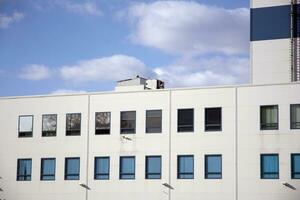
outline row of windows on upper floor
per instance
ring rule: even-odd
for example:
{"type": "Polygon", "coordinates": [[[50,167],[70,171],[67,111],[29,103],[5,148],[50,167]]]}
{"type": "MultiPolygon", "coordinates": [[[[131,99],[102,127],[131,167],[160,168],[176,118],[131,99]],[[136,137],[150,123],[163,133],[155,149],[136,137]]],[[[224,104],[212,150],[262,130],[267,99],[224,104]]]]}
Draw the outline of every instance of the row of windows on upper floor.
{"type": "MultiPolygon", "coordinates": [[[[260,158],[261,168],[260,179],[279,179],[279,154],[261,154],[260,158]]],[[[205,155],[205,179],[222,179],[222,154],[216,154],[214,155],[205,155]]],[[[194,179],[194,155],[177,155],[177,179],[194,179]]],[[[145,156],[145,179],[161,179],[162,171],[162,158],[159,154],[154,156],[145,156]]],[[[110,180],[110,157],[104,156],[106,157],[94,157],[94,180],[110,180]]],[[[119,179],[135,179],[135,156],[121,156],[119,163],[119,179]]],[[[64,180],[80,180],[80,157],[69,157],[65,159],[64,180]]],[[[56,158],[42,158],[41,161],[40,180],[55,180],[56,158]]],[[[17,168],[17,181],[31,181],[32,163],[32,159],[18,159],[17,168]]],[[[291,179],[300,179],[300,154],[291,154],[291,179]]]]}
{"type": "MultiPolygon", "coordinates": [[[[260,106],[260,126],[261,130],[277,130],[279,126],[278,105],[267,105],[265,106],[260,106]]],[[[205,108],[205,131],[222,131],[222,107],[216,107],[214,108],[205,108]]],[[[177,132],[194,132],[194,109],[190,108],[191,109],[177,109],[177,132]]],[[[162,133],[162,110],[146,110],[146,133],[162,133]]],[[[120,134],[134,134],[136,131],[136,111],[122,111],[120,115],[120,134]]],[[[111,124],[111,112],[95,112],[95,135],[106,134],[110,134],[111,124]]],[[[70,113],[66,115],[66,136],[80,135],[81,131],[81,113],[70,113]]],[[[56,136],[57,124],[57,114],[47,114],[42,116],[42,136],[56,136]]],[[[33,115],[21,115],[19,118],[19,137],[32,137],[33,129],[33,115]]],[[[300,104],[292,104],[290,107],[290,129],[300,129],[300,104]]]]}

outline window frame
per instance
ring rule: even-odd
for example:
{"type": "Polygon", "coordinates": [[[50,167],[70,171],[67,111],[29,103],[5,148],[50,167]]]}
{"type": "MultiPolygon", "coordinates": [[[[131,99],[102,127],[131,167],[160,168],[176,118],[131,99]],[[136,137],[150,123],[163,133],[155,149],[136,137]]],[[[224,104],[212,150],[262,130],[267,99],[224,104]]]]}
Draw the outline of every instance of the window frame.
{"type": "Polygon", "coordinates": [[[279,154],[275,153],[262,153],[264,154],[260,154],[260,179],[280,179],[280,165],[279,154]],[[264,172],[263,170],[264,166],[263,159],[264,156],[277,156],[278,159],[277,160],[278,172],[274,173],[275,172],[264,172]],[[277,175],[277,177],[273,178],[268,177],[264,177],[264,175],[277,175]]]}
{"type": "Polygon", "coordinates": [[[110,157],[108,156],[97,156],[95,157],[94,158],[94,180],[109,180],[110,178],[110,157]],[[97,164],[96,160],[98,159],[108,159],[108,173],[95,173],[97,172],[96,168],[97,164]],[[98,174],[100,176],[107,176],[107,178],[97,178],[98,174]]]}
{"type": "Polygon", "coordinates": [[[194,167],[194,155],[190,154],[186,155],[177,155],[177,179],[194,179],[195,168],[194,167]],[[189,158],[187,157],[192,157],[192,163],[193,161],[192,166],[193,172],[181,172],[180,169],[180,162],[181,162],[180,158],[189,158]],[[185,177],[181,177],[181,175],[191,175],[193,176],[189,178],[185,177]]]}
{"type": "MultiPolygon", "coordinates": [[[[151,110],[146,110],[145,117],[145,133],[149,134],[154,133],[162,133],[162,109],[155,109],[151,110]],[[160,130],[156,131],[149,131],[147,127],[148,121],[147,113],[151,111],[160,111],[160,130]]],[[[154,117],[149,117],[152,118],[156,118],[154,117]]]]}
{"type": "Polygon", "coordinates": [[[300,170],[299,172],[295,172],[294,167],[294,161],[295,163],[294,158],[295,156],[299,156],[300,158],[300,153],[292,153],[291,156],[291,179],[300,179],[300,170]],[[295,175],[299,175],[299,178],[295,177],[295,175]]]}
{"type": "Polygon", "coordinates": [[[40,175],[40,180],[43,181],[55,181],[56,169],[56,158],[52,157],[50,158],[41,158],[41,162],[40,175]],[[54,174],[43,174],[43,169],[44,165],[43,161],[45,161],[46,160],[53,160],[54,162],[54,174]],[[45,176],[49,176],[47,177],[51,176],[54,178],[52,179],[46,179],[42,178],[45,176]]]}
{"type": "Polygon", "coordinates": [[[32,179],[32,158],[18,158],[17,161],[17,172],[16,181],[27,181],[31,181],[32,179]],[[19,170],[20,162],[22,161],[30,161],[30,175],[20,175],[19,170]],[[23,180],[22,180],[19,178],[23,177],[23,180]],[[29,179],[27,180],[27,177],[29,177],[29,179]]]}
{"type": "Polygon", "coordinates": [[[294,129],[293,124],[298,124],[299,123],[300,124],[300,122],[293,122],[292,119],[293,119],[292,116],[292,107],[297,106],[299,106],[300,108],[300,104],[290,104],[290,129],[293,130],[299,130],[300,128],[300,125],[299,127],[299,128],[295,128],[294,129]]]}
{"type": "Polygon", "coordinates": [[[162,175],[162,156],[160,155],[148,155],[146,156],[145,157],[145,179],[161,179],[162,175]],[[148,168],[149,158],[159,158],[160,160],[160,172],[158,173],[152,173],[148,172],[148,168]],[[159,175],[159,177],[158,178],[148,177],[152,175],[159,175]]]}
{"type": "Polygon", "coordinates": [[[205,172],[204,175],[205,179],[222,179],[223,177],[223,158],[222,154],[207,154],[204,156],[205,170],[204,168],[205,172]],[[219,172],[208,172],[208,158],[211,157],[220,157],[220,167],[221,171],[219,172]],[[209,175],[220,175],[220,177],[209,177],[209,175]]]}
{"type": "Polygon", "coordinates": [[[65,133],[66,131],[66,136],[80,136],[81,134],[81,125],[82,119],[81,121],[82,117],[82,114],[80,113],[66,113],[66,129],[65,133]],[[67,116],[69,115],[73,115],[74,114],[79,114],[80,116],[80,122],[79,133],[78,130],[68,130],[68,120],[67,116]]]}
{"type": "MultiPolygon", "coordinates": [[[[109,111],[104,111],[102,112],[95,112],[95,135],[110,135],[111,133],[111,112],[109,111]],[[109,117],[110,119],[109,123],[109,127],[108,129],[101,129],[103,130],[108,130],[108,133],[97,133],[97,120],[96,122],[97,116],[96,118],[97,114],[101,114],[99,113],[109,113],[109,117]]],[[[98,128],[98,130],[102,130],[100,129],[102,128],[98,128]]]]}
{"type": "Polygon", "coordinates": [[[119,163],[119,180],[135,180],[136,168],[136,157],[134,156],[120,156],[119,163]],[[133,173],[122,173],[122,159],[124,159],[125,158],[129,158],[133,159],[134,164],[133,173]],[[131,175],[134,177],[130,178],[125,178],[121,177],[124,175],[131,175]]]}
{"type": "Polygon", "coordinates": [[[56,137],[57,135],[57,116],[59,115],[55,114],[43,114],[42,116],[42,137],[56,137]],[[56,124],[55,131],[45,131],[43,130],[44,128],[44,124],[43,126],[44,122],[43,124],[44,116],[48,116],[50,115],[55,115],[56,117],[56,124]],[[51,133],[55,133],[52,135],[45,135],[45,133],[49,133],[47,134],[51,133]]]}
{"type": "Polygon", "coordinates": [[[180,108],[178,109],[177,110],[177,130],[178,134],[180,132],[194,132],[195,128],[195,112],[194,108],[180,108]],[[192,110],[193,115],[192,116],[193,120],[192,121],[192,125],[180,125],[179,122],[179,115],[180,111],[182,111],[183,110],[192,110]],[[192,126],[190,127],[192,127],[191,130],[180,130],[180,128],[184,128],[192,126]]]}
{"type": "Polygon", "coordinates": [[[279,108],[278,104],[275,104],[271,105],[260,105],[260,130],[279,130],[279,108]],[[267,127],[267,123],[263,124],[262,122],[263,116],[262,118],[263,114],[263,108],[267,108],[268,107],[275,107],[277,109],[277,113],[276,118],[277,123],[268,123],[271,124],[271,126],[267,127]],[[263,127],[264,126],[266,127],[263,127]]]}
{"type": "Polygon", "coordinates": [[[136,134],[136,130],[137,118],[137,114],[136,110],[132,110],[128,111],[120,111],[120,134],[136,134]],[[122,113],[126,113],[127,112],[133,112],[135,113],[135,117],[134,122],[135,122],[134,127],[132,132],[127,130],[125,131],[122,130],[125,128],[122,128],[122,113]]]}
{"type": "Polygon", "coordinates": [[[65,160],[65,164],[64,168],[65,166],[64,173],[64,180],[73,181],[81,180],[80,179],[80,157],[66,157],[65,160]],[[79,174],[67,174],[68,163],[67,160],[71,160],[72,159],[77,159],[79,160],[78,173],[79,174]],[[74,179],[69,179],[68,176],[78,176],[78,178],[74,179]]]}
{"type": "Polygon", "coordinates": [[[223,121],[222,119],[223,117],[223,113],[222,109],[223,111],[222,107],[205,107],[204,112],[204,131],[207,132],[221,132],[223,127],[222,125],[223,121]],[[219,124],[215,125],[217,124],[210,125],[212,124],[208,125],[207,122],[207,111],[211,109],[220,109],[220,124],[219,124]],[[218,128],[214,129],[207,129],[207,127],[212,126],[217,126],[219,125],[220,128],[216,129],[218,128]]]}
{"type": "Polygon", "coordinates": [[[34,115],[19,115],[18,118],[18,137],[21,138],[28,138],[33,137],[34,120],[34,115]],[[21,132],[20,129],[20,121],[21,117],[32,117],[32,123],[31,125],[32,131],[23,131],[21,132]],[[19,135],[22,133],[25,134],[27,135],[19,135]]]}

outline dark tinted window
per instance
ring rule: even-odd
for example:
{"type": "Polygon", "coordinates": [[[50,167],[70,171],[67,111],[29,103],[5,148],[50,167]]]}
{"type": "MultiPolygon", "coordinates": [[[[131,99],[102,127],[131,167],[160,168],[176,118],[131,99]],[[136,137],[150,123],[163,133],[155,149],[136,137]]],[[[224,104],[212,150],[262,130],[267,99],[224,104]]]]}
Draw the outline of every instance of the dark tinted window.
{"type": "Polygon", "coordinates": [[[180,179],[193,179],[194,177],[194,156],[192,155],[179,155],[177,159],[177,178],[180,179]]]}
{"type": "Polygon", "coordinates": [[[136,111],[124,111],[122,112],[121,113],[121,134],[133,134],[135,133],[136,123],[136,111]]]}
{"type": "Polygon", "coordinates": [[[300,129],[300,104],[293,104],[295,105],[291,105],[290,109],[291,115],[290,113],[291,119],[291,125],[290,123],[291,129],[300,129]]]}
{"type": "Polygon", "coordinates": [[[66,117],[66,135],[69,136],[76,135],[80,135],[81,123],[81,114],[79,113],[75,113],[71,114],[67,114],[66,117]]]}
{"type": "Polygon", "coordinates": [[[220,108],[205,108],[205,131],[221,131],[222,129],[222,109],[220,108]]]}
{"type": "Polygon", "coordinates": [[[55,158],[44,158],[42,159],[41,160],[41,175],[40,179],[43,180],[55,180],[55,158]]]}
{"type": "Polygon", "coordinates": [[[95,115],[95,134],[110,134],[110,129],[111,113],[109,112],[97,112],[95,115]]]}
{"type": "Polygon", "coordinates": [[[123,156],[125,157],[120,157],[120,174],[119,178],[122,179],[135,179],[135,157],[133,156],[123,156]]]}
{"type": "Polygon", "coordinates": [[[279,161],[278,154],[262,154],[261,157],[261,179],[278,179],[279,177],[279,161]]]}
{"type": "Polygon", "coordinates": [[[31,115],[22,115],[24,116],[19,116],[19,134],[18,132],[19,137],[32,137],[33,133],[33,116],[31,115]]]}
{"type": "Polygon", "coordinates": [[[146,113],[146,133],[161,133],[162,129],[162,111],[160,110],[147,110],[146,113]]]}
{"type": "Polygon", "coordinates": [[[17,168],[17,181],[31,181],[32,162],[32,160],[30,159],[18,159],[17,168]]]}
{"type": "Polygon", "coordinates": [[[146,156],[146,179],[160,179],[161,177],[161,156],[146,156]]]}
{"type": "Polygon", "coordinates": [[[109,171],[110,161],[109,157],[95,157],[95,160],[94,179],[99,180],[108,180],[109,178],[109,171]]]}
{"type": "Polygon", "coordinates": [[[292,154],[291,157],[292,174],[292,179],[300,179],[300,154],[292,154]]]}
{"type": "Polygon", "coordinates": [[[42,118],[42,136],[56,136],[57,122],[57,115],[55,114],[50,114],[46,115],[43,115],[42,118]]]}
{"type": "Polygon", "coordinates": [[[178,126],[177,131],[180,132],[193,132],[194,130],[194,109],[178,109],[178,126]]]}
{"type": "Polygon", "coordinates": [[[208,179],[221,179],[222,177],[222,156],[220,155],[205,155],[205,178],[208,179]]]}
{"type": "Polygon", "coordinates": [[[261,109],[260,112],[261,119],[260,120],[260,126],[261,130],[277,130],[278,128],[278,106],[276,105],[271,105],[269,106],[261,106],[260,109],[261,109]]]}
{"type": "Polygon", "coordinates": [[[74,158],[66,158],[65,161],[65,180],[79,180],[80,172],[80,158],[76,158],[78,157],[74,158]]]}

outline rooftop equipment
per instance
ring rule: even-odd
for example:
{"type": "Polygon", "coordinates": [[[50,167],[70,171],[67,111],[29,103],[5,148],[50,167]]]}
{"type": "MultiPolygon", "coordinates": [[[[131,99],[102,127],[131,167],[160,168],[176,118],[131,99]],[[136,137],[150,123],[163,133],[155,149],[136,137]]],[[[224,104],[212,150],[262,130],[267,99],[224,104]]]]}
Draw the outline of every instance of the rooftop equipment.
{"type": "Polygon", "coordinates": [[[118,81],[115,90],[118,91],[130,91],[145,90],[149,90],[164,89],[164,82],[160,80],[156,79],[148,79],[141,77],[137,75],[135,78],[122,80],[118,81]]]}

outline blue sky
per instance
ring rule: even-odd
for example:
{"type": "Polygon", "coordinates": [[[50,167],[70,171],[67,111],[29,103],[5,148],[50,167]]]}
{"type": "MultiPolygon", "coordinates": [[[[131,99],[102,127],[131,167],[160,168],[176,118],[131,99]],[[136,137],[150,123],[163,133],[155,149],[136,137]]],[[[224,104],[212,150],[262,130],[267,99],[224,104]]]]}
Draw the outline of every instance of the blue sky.
{"type": "Polygon", "coordinates": [[[138,74],[150,78],[159,78],[166,82],[167,87],[181,87],[247,83],[249,75],[249,2],[244,0],[153,1],[149,0],[142,1],[122,0],[28,0],[24,1],[14,0],[0,0],[0,96],[25,95],[112,90],[116,81],[132,77],[138,74]]]}

